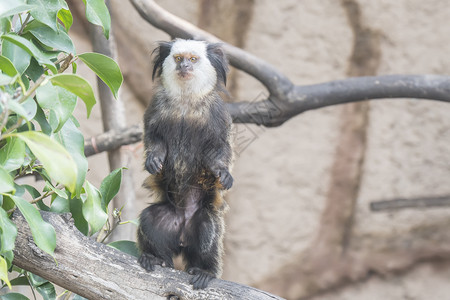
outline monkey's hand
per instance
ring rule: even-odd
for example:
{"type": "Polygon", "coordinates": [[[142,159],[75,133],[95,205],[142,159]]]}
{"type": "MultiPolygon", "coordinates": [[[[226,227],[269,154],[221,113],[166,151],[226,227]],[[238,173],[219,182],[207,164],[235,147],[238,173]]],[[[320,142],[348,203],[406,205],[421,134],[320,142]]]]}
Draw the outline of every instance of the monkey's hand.
{"type": "Polygon", "coordinates": [[[228,190],[229,189],[232,187],[233,181],[234,181],[232,176],[231,175],[228,170],[224,169],[221,169],[214,172],[214,173],[217,178],[219,178],[219,180],[224,189],[228,190]]]}
{"type": "Polygon", "coordinates": [[[163,163],[165,158],[164,154],[149,152],[147,152],[147,155],[145,163],[145,167],[147,171],[151,174],[155,174],[160,172],[162,169],[163,163]]]}
{"type": "Polygon", "coordinates": [[[208,284],[211,280],[215,278],[215,276],[209,272],[206,271],[196,267],[191,267],[186,271],[190,274],[194,276],[190,279],[189,283],[192,284],[194,289],[202,289],[206,288],[208,284]]]}
{"type": "Polygon", "coordinates": [[[148,253],[142,253],[138,260],[139,264],[147,271],[154,271],[154,269],[155,265],[159,265],[165,267],[166,267],[166,263],[163,260],[148,253]]]}

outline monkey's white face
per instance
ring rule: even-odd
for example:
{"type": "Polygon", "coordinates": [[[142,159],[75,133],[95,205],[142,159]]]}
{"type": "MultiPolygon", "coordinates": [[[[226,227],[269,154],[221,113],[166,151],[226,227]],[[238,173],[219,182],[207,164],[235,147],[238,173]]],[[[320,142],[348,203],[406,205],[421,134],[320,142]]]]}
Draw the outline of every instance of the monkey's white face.
{"type": "Polygon", "coordinates": [[[185,40],[176,40],[173,45],[170,53],[165,60],[162,66],[162,72],[161,76],[163,85],[167,92],[173,97],[188,97],[201,98],[207,95],[215,88],[217,77],[215,70],[208,58],[207,54],[206,43],[201,41],[185,40]]]}

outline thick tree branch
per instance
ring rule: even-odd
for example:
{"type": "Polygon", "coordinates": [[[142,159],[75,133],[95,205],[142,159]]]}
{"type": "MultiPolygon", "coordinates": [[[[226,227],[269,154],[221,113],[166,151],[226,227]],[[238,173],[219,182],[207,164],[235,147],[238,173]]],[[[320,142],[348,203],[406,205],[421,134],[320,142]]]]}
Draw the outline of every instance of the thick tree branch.
{"type": "Polygon", "coordinates": [[[255,123],[259,125],[272,126],[277,126],[291,118],[303,112],[328,106],[346,103],[375,99],[398,98],[418,98],[448,102],[450,102],[450,76],[430,75],[386,75],[384,76],[378,76],[358,77],[312,85],[304,86],[296,86],[290,93],[286,95],[286,101],[280,101],[280,99],[270,97],[266,100],[251,103],[247,102],[240,102],[227,105],[235,122],[244,123],[255,123]]]}
{"type": "Polygon", "coordinates": [[[190,277],[187,273],[167,268],[158,268],[153,272],[147,272],[138,265],[135,258],[84,236],[75,227],[71,218],[70,214],[58,214],[41,211],[43,219],[54,226],[57,234],[57,246],[55,250],[55,260],[47,254],[42,251],[34,244],[28,224],[17,209],[12,218],[18,229],[18,233],[16,241],[14,264],[24,269],[32,272],[60,286],[76,293],[86,298],[99,300],[106,299],[126,299],[130,300],[155,299],[209,299],[283,299],[259,290],[234,283],[217,279],[212,281],[207,289],[194,291],[188,283],[190,277]],[[171,294],[177,297],[170,298],[171,294]]]}

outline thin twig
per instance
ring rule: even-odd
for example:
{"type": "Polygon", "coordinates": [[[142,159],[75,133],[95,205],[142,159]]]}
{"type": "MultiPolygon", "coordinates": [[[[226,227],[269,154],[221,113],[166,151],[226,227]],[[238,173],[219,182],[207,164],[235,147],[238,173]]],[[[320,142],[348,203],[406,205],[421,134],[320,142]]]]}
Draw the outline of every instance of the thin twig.
{"type": "Polygon", "coordinates": [[[394,199],[390,200],[376,201],[370,203],[370,209],[375,212],[397,210],[409,208],[421,209],[424,208],[439,207],[450,206],[450,194],[445,196],[414,198],[408,199],[404,198],[394,199]]]}
{"type": "Polygon", "coordinates": [[[29,202],[32,204],[36,203],[38,202],[56,193],[54,192],[56,191],[51,190],[44,193],[44,194],[37,198],[32,200],[32,201],[29,202]]]}
{"type": "Polygon", "coordinates": [[[18,35],[21,35],[22,34],[24,29],[27,24],[29,19],[30,19],[31,15],[28,13],[26,18],[24,22],[22,24],[20,29],[18,33],[18,35]]]}
{"type": "Polygon", "coordinates": [[[62,73],[70,66],[73,61],[75,61],[79,58],[75,58],[72,62],[73,57],[73,54],[70,53],[64,58],[60,61],[56,63],[60,63],[62,61],[63,63],[58,71],[58,73],[62,73]]]}
{"type": "Polygon", "coordinates": [[[0,133],[2,130],[6,125],[9,115],[9,105],[8,100],[9,94],[5,93],[1,93],[0,95],[0,99],[1,103],[3,106],[3,111],[0,116],[1,120],[0,127],[0,133]]]}

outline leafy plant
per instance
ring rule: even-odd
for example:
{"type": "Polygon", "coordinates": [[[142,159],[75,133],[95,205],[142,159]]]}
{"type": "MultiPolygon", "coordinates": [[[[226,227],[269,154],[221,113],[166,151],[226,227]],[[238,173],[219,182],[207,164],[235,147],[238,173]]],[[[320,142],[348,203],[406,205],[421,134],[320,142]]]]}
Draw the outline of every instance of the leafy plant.
{"type": "MultiPolygon", "coordinates": [[[[44,279],[12,266],[13,252],[17,231],[15,224],[9,218],[12,212],[18,208],[30,225],[34,242],[44,251],[53,257],[56,244],[56,235],[53,227],[42,219],[39,210],[72,213],[77,228],[86,235],[92,235],[100,231],[108,222],[108,204],[119,190],[122,169],[116,170],[106,177],[99,190],[86,179],[88,164],[84,151],[84,139],[78,127],[78,123],[73,114],[78,98],[84,102],[88,118],[96,101],[92,87],[87,80],[76,74],[78,60],[83,61],[102,80],[108,85],[116,97],[123,78],[117,63],[109,57],[96,53],[77,54],[68,33],[73,21],[73,17],[65,0],[3,0],[0,4],[0,278],[4,286],[27,284],[40,293],[44,299],[56,299],[54,286],[44,279]],[[46,183],[42,191],[32,186],[20,183],[17,179],[34,174],[46,183]],[[14,268],[20,276],[10,281],[7,275],[14,268]]],[[[83,0],[86,8],[86,17],[92,23],[102,27],[105,37],[109,37],[110,15],[103,0],[83,0]]],[[[24,295],[9,293],[1,299],[27,299],[24,295]]],[[[125,243],[127,248],[133,248],[129,243],[125,243]]]]}

